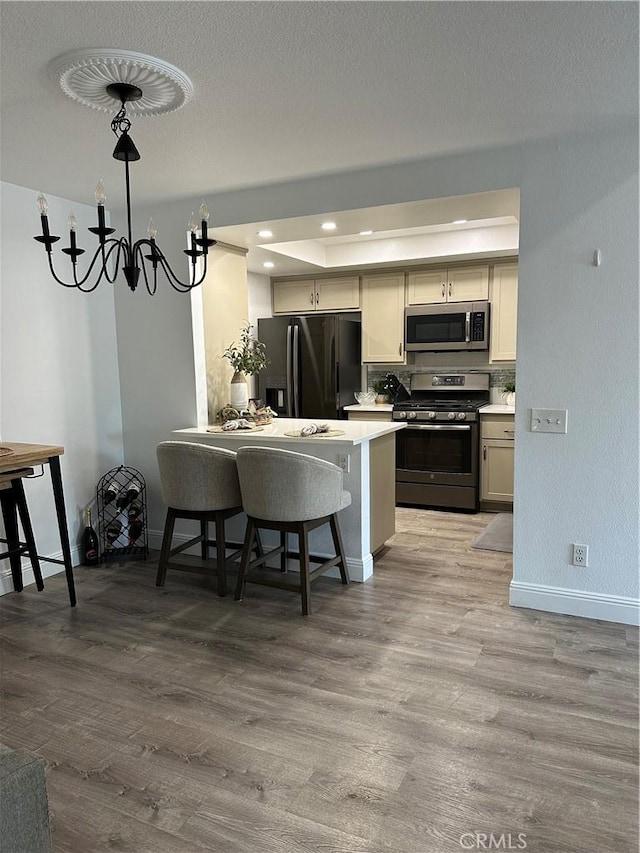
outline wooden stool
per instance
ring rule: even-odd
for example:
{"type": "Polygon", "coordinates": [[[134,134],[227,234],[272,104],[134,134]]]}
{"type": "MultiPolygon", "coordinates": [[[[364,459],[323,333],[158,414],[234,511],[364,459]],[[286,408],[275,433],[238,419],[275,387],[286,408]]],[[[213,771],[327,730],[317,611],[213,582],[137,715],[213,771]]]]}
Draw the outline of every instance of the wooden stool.
{"type": "Polygon", "coordinates": [[[0,502],[6,537],[0,540],[8,546],[8,550],[0,554],[0,559],[9,558],[14,590],[18,592],[23,591],[22,566],[22,556],[27,553],[30,559],[37,587],[40,591],[44,589],[44,585],[32,527],[22,480],[26,476],[31,476],[34,472],[32,468],[25,468],[5,473],[0,474],[0,502]],[[18,516],[21,523],[25,541],[21,541],[19,535],[18,516]]]}

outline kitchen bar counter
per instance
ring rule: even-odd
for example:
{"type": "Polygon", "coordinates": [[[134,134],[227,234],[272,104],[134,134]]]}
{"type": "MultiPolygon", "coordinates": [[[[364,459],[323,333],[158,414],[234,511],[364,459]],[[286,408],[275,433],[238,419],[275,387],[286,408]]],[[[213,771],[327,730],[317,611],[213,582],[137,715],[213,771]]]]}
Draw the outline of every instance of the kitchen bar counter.
{"type": "Polygon", "coordinates": [[[352,412],[369,412],[373,413],[378,412],[386,412],[391,413],[393,410],[393,405],[389,402],[384,404],[356,404],[345,406],[343,411],[352,412]]]}
{"type": "Polygon", "coordinates": [[[515,405],[499,404],[489,404],[479,409],[479,415],[496,414],[515,415],[515,405]]]}
{"type": "Polygon", "coordinates": [[[311,448],[321,443],[328,444],[332,446],[339,445],[353,446],[362,444],[403,428],[402,424],[389,422],[389,423],[354,422],[346,420],[338,420],[275,418],[271,423],[251,431],[243,430],[211,433],[205,428],[189,428],[175,431],[175,436],[192,441],[198,441],[212,436],[235,443],[260,443],[270,445],[275,441],[285,446],[291,443],[302,443],[309,444],[309,449],[298,451],[315,454],[311,448]],[[328,423],[331,430],[341,431],[345,434],[332,436],[288,436],[284,433],[299,430],[306,425],[313,423],[328,423]]]}
{"type": "MultiPolygon", "coordinates": [[[[395,532],[395,432],[406,426],[398,423],[337,420],[327,421],[332,429],[344,431],[342,436],[285,436],[285,432],[297,430],[314,420],[277,418],[272,423],[254,431],[209,432],[206,428],[190,428],[177,430],[172,433],[172,439],[204,443],[235,450],[244,445],[277,447],[311,455],[340,465],[345,470],[344,486],[352,495],[352,504],[340,512],[339,517],[350,576],[353,581],[366,581],[373,573],[373,556],[395,532]]],[[[321,555],[334,555],[330,534],[326,526],[311,533],[311,552],[321,555]]],[[[228,522],[230,540],[243,536],[244,523],[231,518],[228,522]]]]}

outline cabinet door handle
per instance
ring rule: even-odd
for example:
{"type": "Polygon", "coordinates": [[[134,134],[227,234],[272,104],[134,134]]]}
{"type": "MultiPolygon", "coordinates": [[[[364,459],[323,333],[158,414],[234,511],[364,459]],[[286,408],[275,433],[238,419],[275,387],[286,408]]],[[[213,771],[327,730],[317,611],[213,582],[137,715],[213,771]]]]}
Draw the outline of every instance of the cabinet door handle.
{"type": "Polygon", "coordinates": [[[448,294],[450,298],[452,295],[452,284],[450,281],[449,283],[448,294]]]}
{"type": "Polygon", "coordinates": [[[445,284],[443,281],[442,286],[442,296],[444,299],[445,295],[445,284]]]}
{"type": "Polygon", "coordinates": [[[402,354],[402,343],[399,343],[398,350],[398,355],[401,356],[402,354]]]}
{"type": "Polygon", "coordinates": [[[487,448],[485,444],[483,447],[483,459],[486,460],[487,456],[487,448]]]}
{"type": "Polygon", "coordinates": [[[320,293],[316,292],[316,298],[315,296],[316,306],[319,302],[319,294],[320,293]]]}
{"type": "Polygon", "coordinates": [[[505,429],[504,432],[508,434],[514,434],[515,430],[511,429],[505,429]]]}
{"type": "Polygon", "coordinates": [[[310,302],[313,306],[314,301],[314,297],[313,290],[310,294],[310,302]]]}

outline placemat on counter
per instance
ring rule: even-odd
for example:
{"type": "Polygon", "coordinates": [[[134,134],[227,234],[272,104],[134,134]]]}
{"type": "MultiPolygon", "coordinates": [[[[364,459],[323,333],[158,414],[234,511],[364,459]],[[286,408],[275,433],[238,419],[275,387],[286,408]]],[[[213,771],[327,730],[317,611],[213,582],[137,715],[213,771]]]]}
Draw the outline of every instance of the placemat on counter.
{"type": "Polygon", "coordinates": [[[306,438],[325,437],[329,437],[342,435],[346,434],[344,430],[328,430],[324,432],[319,432],[308,434],[303,434],[299,429],[294,431],[288,431],[284,432],[284,435],[290,437],[302,437],[306,438]]]}
{"type": "Polygon", "coordinates": [[[265,428],[262,426],[252,426],[249,428],[244,428],[233,430],[224,430],[222,426],[219,425],[207,426],[207,432],[217,433],[221,433],[233,435],[234,434],[239,434],[257,431],[261,431],[265,428]]]}

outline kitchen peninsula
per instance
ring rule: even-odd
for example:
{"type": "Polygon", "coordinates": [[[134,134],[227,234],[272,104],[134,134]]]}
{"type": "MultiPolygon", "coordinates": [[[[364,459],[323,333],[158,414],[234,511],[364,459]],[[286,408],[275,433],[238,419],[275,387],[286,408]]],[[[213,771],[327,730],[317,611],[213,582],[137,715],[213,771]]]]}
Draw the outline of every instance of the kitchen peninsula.
{"type": "MultiPolygon", "coordinates": [[[[211,432],[206,426],[174,430],[172,439],[205,443],[234,450],[245,445],[277,447],[311,455],[340,465],[344,471],[344,488],[352,494],[352,504],[340,513],[340,523],[351,580],[365,582],[373,573],[373,556],[395,532],[395,432],[405,427],[403,423],[336,420],[328,421],[331,432],[341,433],[336,435],[292,436],[285,433],[299,431],[306,425],[315,422],[307,419],[277,418],[271,423],[250,431],[211,432]]],[[[321,528],[311,534],[311,550],[317,554],[333,554],[329,531],[321,528]]],[[[231,538],[242,536],[242,527],[233,519],[229,519],[229,534],[231,538]]]]}

